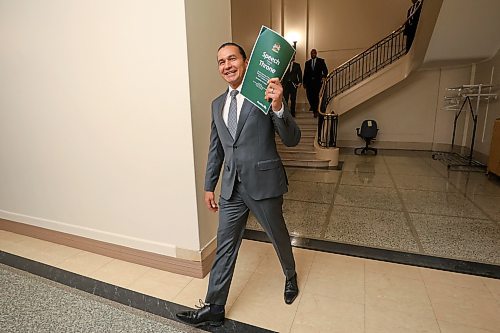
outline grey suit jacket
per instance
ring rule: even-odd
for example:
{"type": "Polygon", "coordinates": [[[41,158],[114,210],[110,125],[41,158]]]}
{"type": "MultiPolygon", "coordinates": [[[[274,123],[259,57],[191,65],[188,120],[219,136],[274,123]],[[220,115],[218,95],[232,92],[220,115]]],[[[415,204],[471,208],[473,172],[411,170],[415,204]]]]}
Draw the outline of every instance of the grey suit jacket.
{"type": "Polygon", "coordinates": [[[266,115],[251,103],[245,99],[240,114],[235,138],[234,141],[223,119],[222,113],[227,94],[227,91],[212,102],[212,116],[210,140],[205,180],[205,191],[214,191],[218,181],[221,169],[223,167],[221,190],[221,197],[227,200],[231,197],[237,174],[247,192],[255,201],[280,196],[287,192],[287,181],[284,167],[276,149],[275,136],[275,130],[286,146],[296,146],[299,142],[302,135],[285,102],[283,118],[278,118],[272,110],[266,115]]]}

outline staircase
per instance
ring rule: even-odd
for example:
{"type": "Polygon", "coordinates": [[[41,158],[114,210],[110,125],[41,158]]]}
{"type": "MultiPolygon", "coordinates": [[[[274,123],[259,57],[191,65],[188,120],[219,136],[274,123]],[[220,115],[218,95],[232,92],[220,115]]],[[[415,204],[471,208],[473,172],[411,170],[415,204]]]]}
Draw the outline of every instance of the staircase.
{"type": "Polygon", "coordinates": [[[317,158],[314,143],[317,127],[318,118],[314,118],[312,111],[306,111],[307,104],[303,103],[297,103],[296,112],[296,121],[301,130],[301,139],[298,145],[294,147],[288,147],[283,144],[278,136],[276,136],[276,142],[278,151],[285,166],[320,168],[328,168],[330,161],[317,158]]]}
{"type": "Polygon", "coordinates": [[[309,167],[314,168],[328,168],[331,161],[320,157],[332,157],[332,162],[336,161],[333,155],[323,153],[328,150],[333,151],[336,147],[338,116],[352,109],[356,106],[394,85],[404,80],[412,69],[409,57],[404,57],[408,54],[405,29],[407,22],[415,16],[419,16],[422,8],[422,2],[417,11],[397,29],[364,51],[352,58],[329,73],[323,83],[320,95],[319,118],[314,118],[312,112],[307,111],[308,103],[297,104],[296,120],[303,134],[300,143],[295,147],[287,147],[281,143],[279,138],[276,139],[278,151],[285,166],[309,167]]]}

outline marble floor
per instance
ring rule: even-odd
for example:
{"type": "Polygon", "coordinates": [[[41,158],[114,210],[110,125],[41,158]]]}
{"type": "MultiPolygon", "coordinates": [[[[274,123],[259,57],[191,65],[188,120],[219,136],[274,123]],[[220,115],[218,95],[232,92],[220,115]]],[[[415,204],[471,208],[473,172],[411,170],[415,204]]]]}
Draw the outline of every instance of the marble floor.
{"type": "MultiPolygon", "coordinates": [[[[228,318],[278,332],[347,332],[351,333],[404,332],[479,333],[500,332],[500,280],[377,261],[295,248],[300,293],[293,305],[286,305],[283,301],[283,277],[278,260],[271,245],[267,243],[244,240],[240,252],[226,310],[228,318]]],[[[192,278],[133,264],[72,248],[0,230],[0,250],[85,276],[136,292],[192,307],[204,296],[209,278],[200,279],[192,278]]],[[[432,221],[434,214],[427,214],[421,221],[432,221]]],[[[348,207],[346,197],[342,196],[343,207],[348,207]]],[[[383,212],[380,208],[366,207],[383,212]]],[[[391,213],[400,211],[393,209],[391,213]]]]}
{"type": "MultiPolygon", "coordinates": [[[[377,156],[358,156],[349,151],[341,152],[342,170],[329,170],[298,168],[287,168],[289,183],[289,192],[285,195],[284,214],[290,234],[294,236],[372,247],[489,264],[500,265],[500,180],[494,176],[489,177],[483,172],[449,171],[441,161],[432,159],[432,153],[421,151],[380,150],[377,156]]],[[[247,225],[247,229],[262,230],[255,219],[251,216],[247,225]]]]}

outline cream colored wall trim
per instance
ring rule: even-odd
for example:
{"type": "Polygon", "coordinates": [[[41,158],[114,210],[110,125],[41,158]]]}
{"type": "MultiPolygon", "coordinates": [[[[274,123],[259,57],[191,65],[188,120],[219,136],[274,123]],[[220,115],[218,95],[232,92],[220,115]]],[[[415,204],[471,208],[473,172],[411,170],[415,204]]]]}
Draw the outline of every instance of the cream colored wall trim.
{"type": "Polygon", "coordinates": [[[409,65],[410,57],[406,56],[391,64],[365,80],[339,95],[333,99],[333,109],[336,114],[341,115],[357,106],[363,102],[371,98],[405,79],[409,73],[409,65]]]}
{"type": "Polygon", "coordinates": [[[83,237],[39,227],[3,219],[0,219],[0,230],[8,231],[79,249],[98,254],[154,268],[197,278],[203,278],[210,270],[215,254],[215,246],[207,247],[205,253],[201,255],[202,260],[190,260],[172,257],[155,253],[140,250],[83,237]]]}
{"type": "Polygon", "coordinates": [[[46,229],[74,235],[78,235],[89,239],[93,239],[130,248],[138,249],[171,257],[176,257],[176,246],[170,243],[154,241],[138,237],[134,237],[117,232],[89,227],[90,226],[72,224],[50,219],[15,213],[0,209],[0,218],[46,229]]]}
{"type": "Polygon", "coordinates": [[[217,239],[213,238],[201,251],[196,251],[188,249],[178,248],[176,250],[176,258],[177,258],[196,261],[200,261],[204,260],[214,253],[215,253],[217,243],[217,239]]]}

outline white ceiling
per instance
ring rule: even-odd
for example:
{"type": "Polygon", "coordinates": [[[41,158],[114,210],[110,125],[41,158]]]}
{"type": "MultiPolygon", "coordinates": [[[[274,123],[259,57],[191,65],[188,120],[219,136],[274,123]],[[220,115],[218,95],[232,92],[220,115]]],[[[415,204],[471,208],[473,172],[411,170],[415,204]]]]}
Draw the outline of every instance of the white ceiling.
{"type": "Polygon", "coordinates": [[[444,0],[424,59],[424,65],[442,64],[446,63],[453,64],[476,62],[484,60],[494,56],[500,47],[500,0],[444,0]]]}

